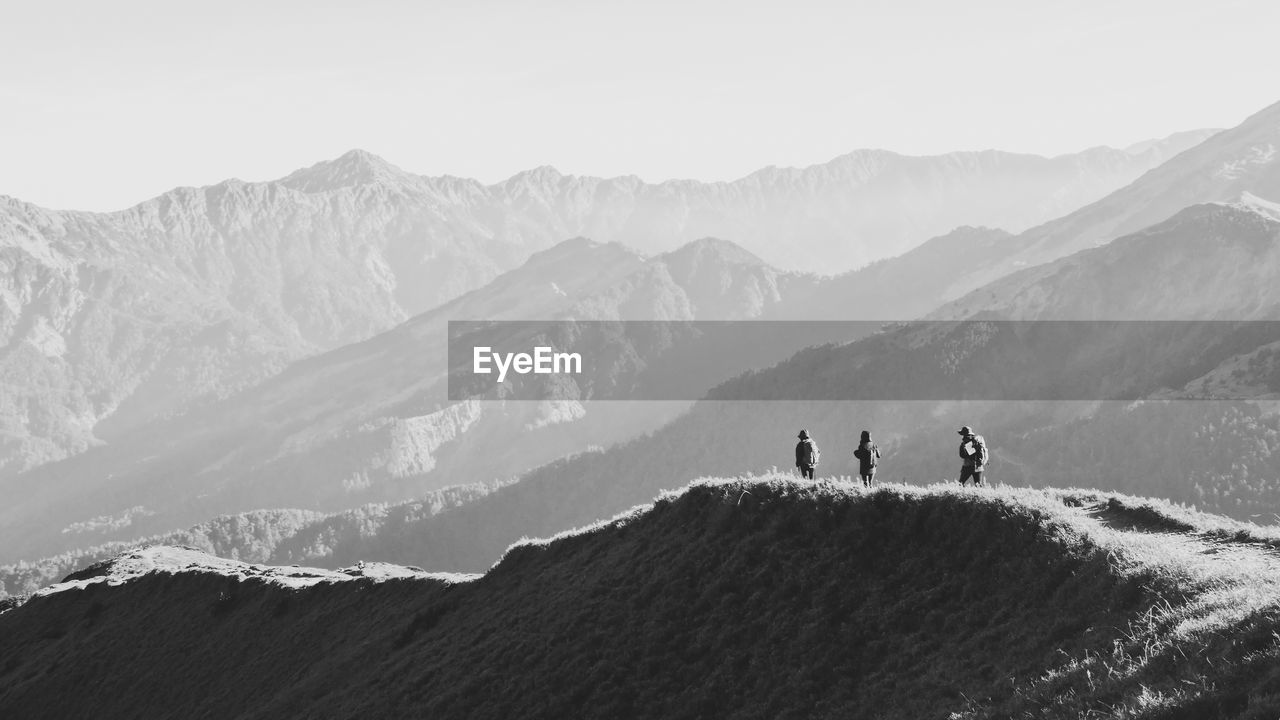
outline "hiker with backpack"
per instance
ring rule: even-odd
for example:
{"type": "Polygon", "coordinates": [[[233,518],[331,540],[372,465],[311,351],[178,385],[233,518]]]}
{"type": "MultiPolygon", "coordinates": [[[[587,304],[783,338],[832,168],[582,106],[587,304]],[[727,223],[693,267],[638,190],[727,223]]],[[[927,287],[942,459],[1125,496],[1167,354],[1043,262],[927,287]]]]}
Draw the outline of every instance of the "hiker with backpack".
{"type": "Polygon", "coordinates": [[[796,465],[800,472],[802,477],[813,480],[815,469],[820,457],[820,451],[806,430],[802,429],[798,434],[799,441],[795,447],[796,465]]]}
{"type": "Polygon", "coordinates": [[[859,475],[865,488],[871,487],[881,454],[877,446],[871,439],[869,431],[863,429],[858,447],[854,452],[854,457],[859,461],[859,475]]]}
{"type": "Polygon", "coordinates": [[[959,449],[959,454],[963,461],[961,475],[959,481],[963,488],[971,477],[975,487],[983,486],[983,473],[988,460],[988,453],[984,438],[974,433],[971,427],[964,426],[957,432],[962,436],[959,449]]]}

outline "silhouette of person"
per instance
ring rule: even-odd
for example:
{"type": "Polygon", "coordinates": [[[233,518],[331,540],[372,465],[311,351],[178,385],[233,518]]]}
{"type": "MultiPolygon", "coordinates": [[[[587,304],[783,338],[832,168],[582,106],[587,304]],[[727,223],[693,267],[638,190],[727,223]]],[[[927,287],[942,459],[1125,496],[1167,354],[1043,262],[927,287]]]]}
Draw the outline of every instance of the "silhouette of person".
{"type": "Polygon", "coordinates": [[[802,429],[798,435],[799,441],[795,447],[796,465],[803,478],[813,479],[816,467],[819,461],[820,451],[806,429],[802,429]]]}
{"type": "Polygon", "coordinates": [[[966,425],[957,432],[962,436],[959,449],[959,454],[963,462],[959,482],[963,487],[971,477],[975,487],[983,486],[983,474],[988,458],[988,454],[984,438],[974,433],[971,427],[966,425]]]}
{"type": "Polygon", "coordinates": [[[878,464],[881,454],[877,445],[873,442],[869,431],[863,429],[858,447],[853,453],[859,464],[859,473],[863,486],[868,488],[872,486],[878,464]]]}

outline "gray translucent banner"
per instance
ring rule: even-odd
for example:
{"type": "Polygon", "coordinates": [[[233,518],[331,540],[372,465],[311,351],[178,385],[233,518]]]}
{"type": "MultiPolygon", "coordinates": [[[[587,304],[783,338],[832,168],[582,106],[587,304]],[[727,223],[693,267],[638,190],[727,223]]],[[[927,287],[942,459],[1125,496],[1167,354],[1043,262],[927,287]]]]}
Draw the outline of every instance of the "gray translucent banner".
{"type": "Polygon", "coordinates": [[[1280,321],[1021,321],[993,320],[896,322],[842,321],[450,321],[448,348],[450,400],[714,400],[1039,401],[1133,400],[1151,397],[1186,399],[1246,399],[1280,392],[1280,321]]]}

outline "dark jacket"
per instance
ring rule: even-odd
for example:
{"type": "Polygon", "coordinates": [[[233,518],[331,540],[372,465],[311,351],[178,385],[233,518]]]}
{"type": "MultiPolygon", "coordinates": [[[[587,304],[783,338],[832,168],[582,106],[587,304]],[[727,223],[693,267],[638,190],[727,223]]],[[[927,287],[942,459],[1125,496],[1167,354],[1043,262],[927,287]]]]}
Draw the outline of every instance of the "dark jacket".
{"type": "Polygon", "coordinates": [[[858,450],[855,454],[859,462],[859,474],[866,475],[873,473],[878,464],[878,459],[882,456],[877,446],[874,442],[868,441],[860,444],[858,450]]]}
{"type": "Polygon", "coordinates": [[[795,450],[797,467],[808,467],[817,465],[819,456],[819,449],[811,438],[806,438],[798,442],[795,450]]]}

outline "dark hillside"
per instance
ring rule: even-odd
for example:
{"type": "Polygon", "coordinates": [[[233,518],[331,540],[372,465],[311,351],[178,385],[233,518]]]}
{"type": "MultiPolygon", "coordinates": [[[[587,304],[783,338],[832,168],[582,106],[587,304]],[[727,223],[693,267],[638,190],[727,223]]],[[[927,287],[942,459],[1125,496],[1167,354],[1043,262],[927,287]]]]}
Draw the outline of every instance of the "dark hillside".
{"type": "Polygon", "coordinates": [[[1250,535],[1221,533],[1230,521],[1089,493],[888,487],[870,493],[775,479],[705,483],[590,530],[516,546],[482,578],[434,577],[376,566],[335,572],[261,568],[166,547],[143,550],[82,574],[0,615],[0,717],[130,717],[807,718],[1079,717],[1091,712],[1118,717],[1274,717],[1280,705],[1275,693],[1280,562],[1250,535]]]}

